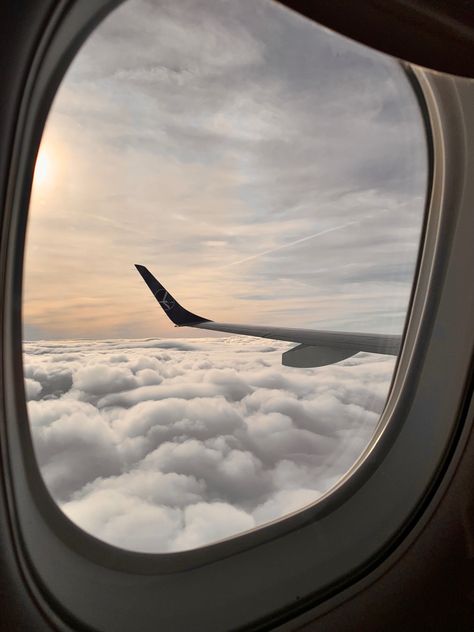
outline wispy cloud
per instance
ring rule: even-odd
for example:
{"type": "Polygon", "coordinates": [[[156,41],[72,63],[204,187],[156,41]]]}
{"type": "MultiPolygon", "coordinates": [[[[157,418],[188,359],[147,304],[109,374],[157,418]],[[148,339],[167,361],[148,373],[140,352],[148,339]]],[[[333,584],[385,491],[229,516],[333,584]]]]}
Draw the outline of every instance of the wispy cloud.
{"type": "Polygon", "coordinates": [[[222,267],[226,267],[238,265],[249,261],[254,260],[284,249],[292,247],[296,245],[313,239],[335,231],[341,230],[358,223],[358,221],[352,221],[344,224],[323,230],[301,238],[264,251],[241,259],[230,263],[222,267]]]}
{"type": "Polygon", "coordinates": [[[249,318],[295,326],[401,331],[409,294],[423,212],[427,162],[423,125],[416,98],[398,63],[294,16],[274,2],[165,1],[157,3],[128,0],[104,20],[80,50],[56,96],[42,143],[51,171],[33,191],[25,256],[24,308],[25,336],[39,338],[186,335],[182,330],[172,330],[160,316],[132,266],[138,260],[153,269],[183,303],[202,313],[219,314],[233,322],[249,318]],[[266,297],[257,307],[251,296],[266,297]]]}

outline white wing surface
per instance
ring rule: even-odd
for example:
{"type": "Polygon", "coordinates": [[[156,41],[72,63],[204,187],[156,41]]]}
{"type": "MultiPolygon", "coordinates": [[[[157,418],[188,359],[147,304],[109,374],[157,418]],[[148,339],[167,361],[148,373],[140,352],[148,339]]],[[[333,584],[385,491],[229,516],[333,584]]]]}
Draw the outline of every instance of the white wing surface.
{"type": "Polygon", "coordinates": [[[318,330],[216,322],[192,313],[184,308],[144,266],[136,265],[137,269],[167,316],[178,327],[190,327],[263,338],[298,343],[296,347],[282,354],[282,362],[285,366],[300,367],[315,367],[335,363],[362,351],[381,354],[397,355],[401,345],[401,336],[397,335],[375,334],[318,330]]]}

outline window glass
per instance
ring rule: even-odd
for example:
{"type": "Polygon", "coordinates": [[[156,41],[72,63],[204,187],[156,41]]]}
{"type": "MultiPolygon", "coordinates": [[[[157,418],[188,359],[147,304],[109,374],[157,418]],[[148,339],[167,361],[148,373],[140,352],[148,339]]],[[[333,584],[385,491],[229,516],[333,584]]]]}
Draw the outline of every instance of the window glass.
{"type": "Polygon", "coordinates": [[[244,532],[308,506],[333,487],[369,444],[384,406],[397,357],[364,351],[327,366],[300,368],[282,366],[282,355],[296,343],[172,326],[133,266],[143,263],[188,310],[219,322],[391,335],[402,334],[415,267],[427,186],[427,154],[422,117],[414,92],[399,63],[330,32],[272,2],[237,0],[128,1],[115,10],[88,39],[67,73],[50,112],[36,164],[26,244],[23,305],[24,367],[29,416],[37,459],[48,490],[67,516],[88,532],[119,547],[150,553],[191,549],[244,532]]]}

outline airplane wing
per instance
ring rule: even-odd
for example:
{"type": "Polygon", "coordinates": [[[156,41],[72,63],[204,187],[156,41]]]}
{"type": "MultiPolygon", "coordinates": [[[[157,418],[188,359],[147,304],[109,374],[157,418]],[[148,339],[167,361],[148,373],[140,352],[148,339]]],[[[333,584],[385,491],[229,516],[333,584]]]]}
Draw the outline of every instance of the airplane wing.
{"type": "Polygon", "coordinates": [[[401,343],[401,336],[395,335],[356,333],[256,325],[247,325],[230,323],[216,322],[193,313],[184,308],[144,266],[136,265],[137,269],[167,316],[178,327],[185,326],[189,327],[298,343],[297,346],[282,354],[282,363],[286,366],[306,368],[321,366],[341,361],[361,351],[381,354],[398,355],[401,343]]]}

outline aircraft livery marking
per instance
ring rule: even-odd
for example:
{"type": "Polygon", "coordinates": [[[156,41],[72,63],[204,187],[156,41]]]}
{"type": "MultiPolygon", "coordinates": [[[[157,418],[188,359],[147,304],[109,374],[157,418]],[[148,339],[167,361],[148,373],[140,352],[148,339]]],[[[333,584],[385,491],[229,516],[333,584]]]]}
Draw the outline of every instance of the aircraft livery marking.
{"type": "Polygon", "coordinates": [[[154,294],[157,300],[162,307],[165,311],[169,311],[175,306],[175,302],[171,298],[166,290],[159,288],[154,294]],[[160,292],[162,295],[160,298],[160,292]]]}

